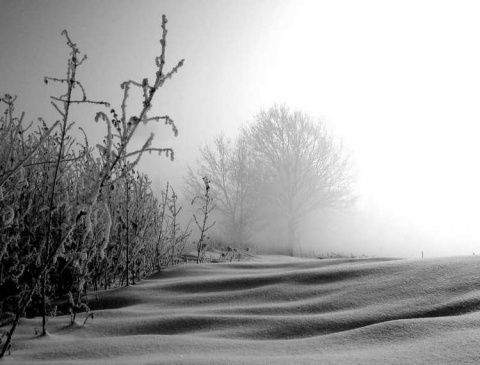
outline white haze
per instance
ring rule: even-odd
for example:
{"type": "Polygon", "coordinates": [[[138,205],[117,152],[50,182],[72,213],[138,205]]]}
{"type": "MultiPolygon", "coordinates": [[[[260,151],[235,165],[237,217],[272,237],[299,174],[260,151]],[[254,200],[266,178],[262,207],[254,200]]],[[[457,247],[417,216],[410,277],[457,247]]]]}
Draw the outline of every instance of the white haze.
{"type": "MultiPolygon", "coordinates": [[[[158,145],[175,147],[176,162],[147,155],[141,168],[150,175],[158,192],[169,180],[180,193],[187,164],[193,165],[200,145],[221,132],[234,137],[240,125],[251,120],[260,109],[279,102],[303,110],[324,120],[352,154],[358,179],[357,185],[358,203],[351,211],[329,217],[324,212],[304,223],[303,246],[320,254],[330,251],[359,255],[419,257],[423,251],[426,256],[462,255],[480,251],[480,127],[480,49],[477,45],[480,32],[480,3],[473,1],[237,1],[95,1],[45,0],[40,2],[1,0],[2,16],[0,24],[0,92],[19,94],[18,111],[26,110],[28,120],[43,116],[50,121],[54,118],[48,98],[52,90],[42,84],[43,76],[63,76],[67,51],[60,33],[65,28],[89,58],[79,76],[92,99],[107,99],[117,106],[121,99],[120,82],[127,79],[153,78],[154,58],[159,51],[160,17],[163,12],[168,16],[167,64],[171,67],[181,58],[186,58],[185,66],[162,90],[152,114],[169,114],[177,123],[181,133],[176,140],[165,126],[151,126],[140,136],[145,139],[151,131],[156,133],[158,145]]],[[[94,141],[105,132],[93,122],[94,108],[84,108],[75,115],[94,141]]],[[[266,240],[275,243],[275,237],[266,240]]]]}

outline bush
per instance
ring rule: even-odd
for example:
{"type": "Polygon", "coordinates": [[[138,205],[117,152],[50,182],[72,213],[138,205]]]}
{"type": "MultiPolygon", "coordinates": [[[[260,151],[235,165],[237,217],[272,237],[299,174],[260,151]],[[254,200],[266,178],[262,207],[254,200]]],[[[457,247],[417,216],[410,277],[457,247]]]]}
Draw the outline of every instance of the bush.
{"type": "Polygon", "coordinates": [[[155,152],[173,159],[173,149],[152,147],[153,134],[148,138],[140,150],[128,151],[127,147],[141,123],[164,121],[172,130],[175,135],[179,134],[176,125],[169,116],[153,117],[146,115],[151,108],[154,95],[183,64],[183,59],[168,72],[164,72],[167,28],[167,19],[163,15],[162,24],[161,52],[155,61],[158,69],[153,84],[146,79],[139,82],[128,80],[121,85],[124,93],[120,116],[105,102],[88,100],[84,87],[77,78],[77,70],[86,59],[66,31],[62,32],[70,52],[65,78],[45,77],[45,83],[59,83],[67,87],[65,94],[51,97],[53,106],[62,119],[50,126],[40,118],[35,128],[33,122],[24,128],[24,114],[16,117],[14,105],[16,97],[6,94],[0,100],[6,107],[0,123],[0,326],[8,320],[11,326],[9,330],[3,332],[5,337],[0,358],[10,349],[12,336],[21,316],[43,314],[42,333],[46,334],[46,318],[49,312],[49,303],[69,292],[72,321],[80,310],[86,309],[81,296],[91,285],[95,290],[101,286],[108,287],[113,284],[129,283],[129,278],[140,278],[152,272],[157,265],[151,254],[159,229],[160,204],[151,191],[150,182],[147,176],[134,170],[144,152],[155,152]],[[83,145],[76,143],[71,132],[73,125],[69,120],[71,108],[80,104],[90,104],[111,110],[98,112],[94,121],[104,123],[107,131],[103,144],[90,148],[86,135],[83,145]],[[138,115],[129,116],[126,111],[131,88],[139,88],[143,94],[142,108],[138,115]]]}

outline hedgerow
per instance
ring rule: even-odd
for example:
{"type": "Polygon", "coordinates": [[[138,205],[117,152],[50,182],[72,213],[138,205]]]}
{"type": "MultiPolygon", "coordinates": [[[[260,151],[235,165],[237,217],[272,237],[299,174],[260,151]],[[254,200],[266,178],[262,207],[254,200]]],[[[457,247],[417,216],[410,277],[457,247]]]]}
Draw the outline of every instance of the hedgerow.
{"type": "Polygon", "coordinates": [[[157,69],[153,83],[146,78],[139,82],[129,80],[122,83],[123,100],[118,113],[106,102],[89,100],[86,89],[77,78],[77,71],[86,59],[66,31],[62,32],[70,51],[65,78],[45,77],[45,84],[58,83],[65,86],[65,94],[51,97],[51,104],[61,119],[51,125],[42,119],[25,126],[25,114],[16,115],[15,104],[17,97],[5,94],[0,100],[5,109],[0,121],[0,328],[1,358],[9,351],[12,337],[20,317],[42,315],[42,333],[46,334],[47,318],[61,298],[68,298],[72,324],[78,312],[88,308],[82,296],[86,291],[132,284],[166,265],[176,263],[188,236],[188,228],[181,231],[175,218],[179,211],[171,187],[166,190],[161,202],[154,196],[148,176],[137,170],[137,164],[145,152],[153,152],[173,158],[173,149],[152,147],[153,135],[148,138],[140,149],[129,151],[130,142],[141,124],[162,121],[177,135],[179,131],[170,116],[149,116],[154,95],[183,65],[183,59],[167,73],[165,67],[167,20],[163,15],[160,55],[155,59],[157,69]],[[91,148],[85,132],[84,141],[79,142],[73,137],[75,124],[69,120],[73,108],[85,103],[101,108],[94,119],[106,126],[106,134],[102,143],[91,148]],[[137,87],[143,95],[140,113],[128,116],[127,110],[130,94],[137,87]]]}

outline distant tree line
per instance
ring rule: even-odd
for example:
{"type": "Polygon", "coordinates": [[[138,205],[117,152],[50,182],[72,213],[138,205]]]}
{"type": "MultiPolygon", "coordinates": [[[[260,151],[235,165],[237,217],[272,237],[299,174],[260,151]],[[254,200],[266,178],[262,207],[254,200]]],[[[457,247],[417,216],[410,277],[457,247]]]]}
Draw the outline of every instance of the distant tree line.
{"type": "Polygon", "coordinates": [[[217,203],[224,234],[233,245],[247,246],[253,234],[261,229],[266,225],[270,215],[278,216],[285,229],[288,255],[293,255],[300,250],[298,231],[302,220],[316,211],[327,208],[344,208],[353,204],[353,178],[350,159],[343,149],[341,143],[336,142],[323,123],[300,111],[291,111],[286,105],[276,105],[265,111],[261,111],[252,122],[241,130],[237,139],[233,141],[222,135],[217,136],[212,144],[201,147],[196,169],[189,168],[186,180],[187,194],[196,194],[201,187],[200,176],[208,176],[212,185],[212,195],[217,203]]]}

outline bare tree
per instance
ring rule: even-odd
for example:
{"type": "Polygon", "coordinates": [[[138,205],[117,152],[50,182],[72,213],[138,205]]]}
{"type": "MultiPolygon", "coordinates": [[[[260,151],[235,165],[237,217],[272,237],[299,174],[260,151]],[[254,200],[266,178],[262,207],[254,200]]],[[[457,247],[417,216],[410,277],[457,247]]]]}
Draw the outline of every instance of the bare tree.
{"type": "Polygon", "coordinates": [[[353,177],[351,173],[349,158],[343,152],[341,144],[337,144],[321,122],[314,122],[311,117],[299,111],[291,111],[285,106],[274,106],[267,111],[260,112],[256,117],[254,123],[244,128],[243,132],[248,148],[255,156],[255,166],[259,177],[257,187],[265,201],[277,207],[282,212],[287,224],[289,254],[293,256],[297,243],[297,232],[300,221],[313,212],[328,207],[344,208],[353,202],[352,191],[353,177]]]}
{"type": "Polygon", "coordinates": [[[189,167],[185,181],[187,193],[190,197],[198,196],[204,188],[202,176],[208,176],[213,189],[210,193],[217,205],[217,210],[223,218],[221,222],[225,228],[226,233],[231,237],[234,245],[246,245],[249,241],[253,226],[257,217],[256,200],[254,191],[256,178],[252,168],[253,159],[244,140],[240,138],[233,142],[222,135],[218,135],[214,140],[213,147],[206,145],[200,149],[200,157],[197,163],[198,168],[196,172],[189,167]]]}

